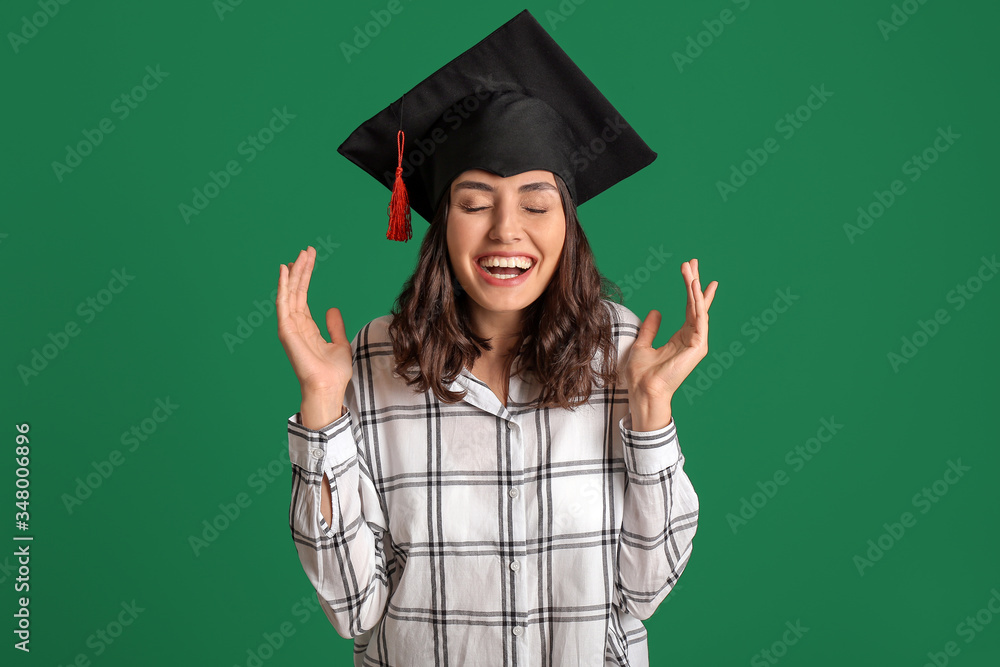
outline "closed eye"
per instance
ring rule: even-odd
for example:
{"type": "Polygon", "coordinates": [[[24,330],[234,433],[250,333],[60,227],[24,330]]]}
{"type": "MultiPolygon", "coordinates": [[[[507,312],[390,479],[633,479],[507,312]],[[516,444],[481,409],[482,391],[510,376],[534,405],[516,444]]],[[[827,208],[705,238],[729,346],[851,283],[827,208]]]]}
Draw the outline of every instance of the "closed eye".
{"type": "MultiPolygon", "coordinates": [[[[472,207],[464,204],[460,204],[460,206],[464,211],[472,213],[473,212],[478,212],[486,209],[491,207],[486,206],[476,207],[472,207]]],[[[531,213],[536,214],[543,214],[549,211],[546,209],[539,209],[528,207],[524,208],[531,213]]]]}

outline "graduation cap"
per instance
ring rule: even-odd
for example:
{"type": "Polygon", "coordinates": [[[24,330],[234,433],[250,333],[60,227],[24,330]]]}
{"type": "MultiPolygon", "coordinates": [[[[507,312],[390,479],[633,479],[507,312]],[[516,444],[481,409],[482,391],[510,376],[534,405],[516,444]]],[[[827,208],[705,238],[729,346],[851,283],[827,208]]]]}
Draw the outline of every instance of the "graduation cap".
{"type": "Polygon", "coordinates": [[[337,150],[391,190],[388,239],[407,241],[411,236],[410,207],[429,222],[453,179],[468,169],[482,169],[504,177],[538,169],[556,173],[564,180],[577,206],[650,164],[657,156],[526,9],[421,82],[356,129],[337,150]]]}

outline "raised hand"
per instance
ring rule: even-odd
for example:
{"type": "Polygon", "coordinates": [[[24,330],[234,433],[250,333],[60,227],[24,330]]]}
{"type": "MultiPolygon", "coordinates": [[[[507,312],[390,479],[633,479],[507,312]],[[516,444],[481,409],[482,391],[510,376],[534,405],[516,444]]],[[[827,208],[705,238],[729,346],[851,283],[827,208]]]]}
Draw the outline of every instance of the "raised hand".
{"type": "Polygon", "coordinates": [[[670,420],[670,400],[683,381],[708,352],[708,313],[719,283],[714,280],[703,293],[698,272],[698,259],[682,263],[681,271],[685,281],[688,294],[685,323],[659,350],[652,347],[662,319],[658,310],[652,310],[643,321],[626,363],[626,378],[628,383],[630,405],[636,430],[652,430],[665,426],[670,420]]]}
{"type": "Polygon", "coordinates": [[[310,313],[307,303],[307,291],[315,262],[316,250],[310,245],[307,250],[301,251],[295,262],[280,266],[276,306],[278,322],[278,335],[301,385],[303,396],[324,396],[343,397],[352,374],[352,349],[339,308],[330,308],[326,313],[326,322],[331,341],[327,342],[321,334],[310,313]]]}

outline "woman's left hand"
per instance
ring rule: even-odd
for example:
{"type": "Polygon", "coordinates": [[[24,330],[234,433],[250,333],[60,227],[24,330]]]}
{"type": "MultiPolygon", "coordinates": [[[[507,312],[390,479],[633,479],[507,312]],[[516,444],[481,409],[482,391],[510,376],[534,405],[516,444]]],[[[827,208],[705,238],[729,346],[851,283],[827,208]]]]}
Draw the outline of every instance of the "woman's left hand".
{"type": "Polygon", "coordinates": [[[634,429],[642,431],[655,430],[665,426],[670,422],[670,400],[683,381],[708,352],[708,312],[719,284],[715,280],[702,292],[698,271],[698,259],[682,263],[681,270],[687,286],[686,322],[659,350],[652,347],[662,319],[658,310],[651,310],[641,325],[636,339],[631,348],[625,369],[634,429]]]}

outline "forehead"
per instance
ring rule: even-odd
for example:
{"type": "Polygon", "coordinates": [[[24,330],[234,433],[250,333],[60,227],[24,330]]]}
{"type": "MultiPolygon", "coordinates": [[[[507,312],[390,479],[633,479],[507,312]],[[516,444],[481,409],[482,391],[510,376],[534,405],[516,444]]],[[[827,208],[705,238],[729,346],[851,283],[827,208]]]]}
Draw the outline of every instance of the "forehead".
{"type": "Polygon", "coordinates": [[[552,172],[545,170],[535,170],[527,171],[507,177],[503,177],[488,171],[480,169],[472,169],[459,174],[452,182],[451,187],[453,191],[457,184],[470,181],[487,184],[495,188],[501,188],[511,186],[516,188],[524,184],[542,182],[555,186],[556,182],[552,172]]]}

